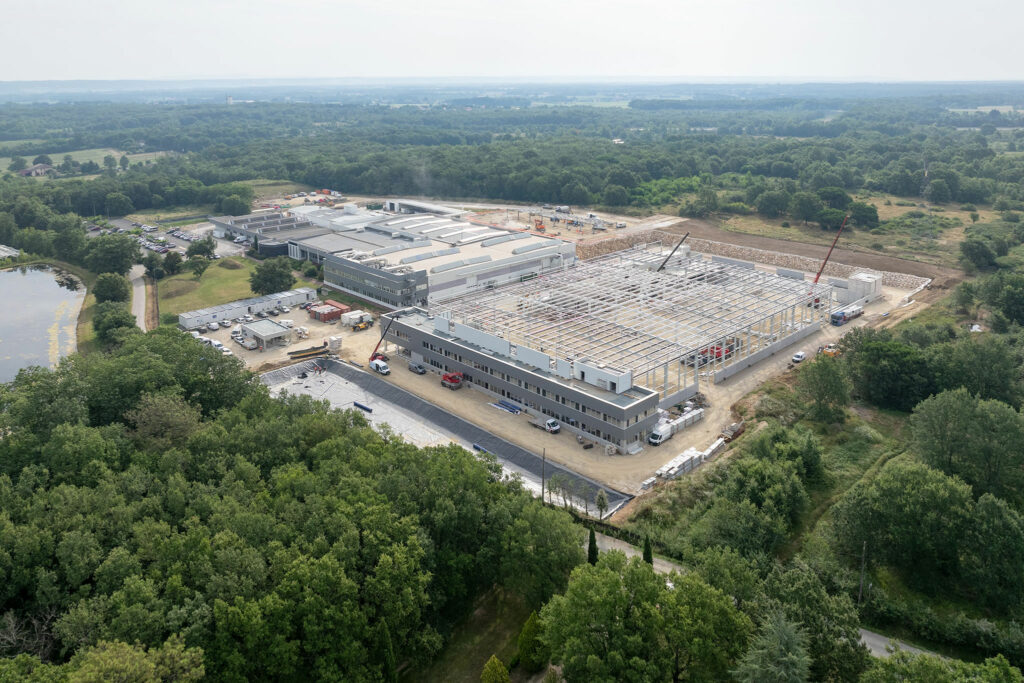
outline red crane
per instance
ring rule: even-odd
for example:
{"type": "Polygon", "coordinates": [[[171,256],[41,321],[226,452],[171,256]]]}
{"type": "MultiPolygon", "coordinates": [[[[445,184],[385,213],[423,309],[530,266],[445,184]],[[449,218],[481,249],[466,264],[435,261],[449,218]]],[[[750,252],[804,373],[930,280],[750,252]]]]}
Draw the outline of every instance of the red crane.
{"type": "MultiPolygon", "coordinates": [[[[826,266],[849,217],[848,213],[844,218],[838,231],[813,281],[813,285],[817,285],[825,267],[826,266]]],[[[812,305],[816,307],[820,304],[820,300],[815,298],[812,305]]],[[[815,294],[812,288],[811,295],[815,294]]]]}

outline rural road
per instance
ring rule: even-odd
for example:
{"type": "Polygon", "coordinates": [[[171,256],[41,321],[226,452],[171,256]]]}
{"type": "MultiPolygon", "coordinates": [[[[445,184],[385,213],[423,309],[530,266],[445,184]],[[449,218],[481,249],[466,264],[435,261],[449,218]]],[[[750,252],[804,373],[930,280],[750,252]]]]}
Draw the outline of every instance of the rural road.
{"type": "Polygon", "coordinates": [[[860,629],[861,642],[866,645],[873,656],[881,658],[886,658],[891,655],[887,648],[891,642],[898,646],[901,650],[916,654],[934,654],[920,649],[898,640],[864,629],[860,629]]]}
{"type": "MultiPolygon", "coordinates": [[[[625,553],[627,557],[642,557],[642,551],[638,548],[624,541],[596,532],[596,536],[598,548],[602,551],[615,550],[619,550],[625,553]]],[[[686,570],[681,566],[659,557],[655,555],[653,566],[658,573],[667,574],[672,571],[676,571],[681,573],[686,570]]]]}
{"type": "Polygon", "coordinates": [[[129,277],[132,287],[131,312],[135,316],[138,326],[146,332],[146,290],[144,278],[145,272],[145,268],[141,265],[135,264],[129,272],[129,277]]]}
{"type": "MultiPolygon", "coordinates": [[[[872,656],[886,659],[891,654],[887,649],[892,642],[902,650],[916,654],[932,654],[901,641],[890,638],[884,635],[863,629],[859,629],[861,641],[868,649],[872,656]]],[[[629,543],[600,533],[596,533],[598,547],[600,551],[619,550],[623,552],[629,557],[642,557],[642,551],[629,543]]],[[[683,567],[655,555],[653,567],[658,573],[667,574],[673,571],[682,572],[686,571],[683,567]]]]}

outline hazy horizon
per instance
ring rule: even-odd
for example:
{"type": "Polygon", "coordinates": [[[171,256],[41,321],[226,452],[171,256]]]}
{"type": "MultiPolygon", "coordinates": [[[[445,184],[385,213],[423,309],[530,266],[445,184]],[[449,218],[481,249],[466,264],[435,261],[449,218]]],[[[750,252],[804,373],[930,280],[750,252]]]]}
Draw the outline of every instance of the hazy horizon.
{"type": "Polygon", "coordinates": [[[39,41],[40,14],[30,3],[9,6],[0,33],[9,52],[32,57],[8,62],[0,77],[5,82],[78,81],[180,81],[256,79],[382,79],[510,82],[586,82],[805,83],[1004,82],[1024,78],[1017,27],[1024,22],[1024,3],[978,0],[968,13],[950,0],[938,0],[923,8],[916,0],[873,0],[833,7],[809,0],[790,0],[774,3],[727,0],[713,4],[682,1],[637,0],[627,6],[605,0],[521,1],[512,3],[441,0],[431,3],[310,0],[295,7],[271,0],[153,0],[149,2],[52,0],[47,6],[46,43],[39,41]]]}

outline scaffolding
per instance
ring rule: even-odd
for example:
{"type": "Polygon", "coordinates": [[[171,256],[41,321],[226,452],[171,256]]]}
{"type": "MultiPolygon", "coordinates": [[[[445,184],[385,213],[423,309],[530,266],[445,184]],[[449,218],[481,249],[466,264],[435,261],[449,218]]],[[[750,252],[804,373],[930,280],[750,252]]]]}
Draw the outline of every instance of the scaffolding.
{"type": "Polygon", "coordinates": [[[832,287],[783,277],[736,262],[722,262],[680,250],[661,272],[655,272],[669,251],[660,243],[641,245],[574,265],[525,282],[503,286],[490,291],[436,302],[430,312],[560,359],[581,360],[632,373],[633,381],[667,397],[697,387],[699,374],[713,378],[723,370],[827,320],[831,307],[832,287]]]}

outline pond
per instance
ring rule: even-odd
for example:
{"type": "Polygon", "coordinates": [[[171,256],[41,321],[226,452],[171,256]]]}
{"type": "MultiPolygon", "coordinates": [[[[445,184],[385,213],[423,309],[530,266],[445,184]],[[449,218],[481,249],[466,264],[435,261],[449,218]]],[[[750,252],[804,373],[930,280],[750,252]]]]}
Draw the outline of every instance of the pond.
{"type": "Polygon", "coordinates": [[[31,365],[54,366],[60,358],[74,352],[77,341],[76,330],[77,320],[86,292],[78,279],[64,271],[46,266],[25,266],[0,272],[0,383],[12,380],[20,369],[31,365]]]}

